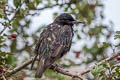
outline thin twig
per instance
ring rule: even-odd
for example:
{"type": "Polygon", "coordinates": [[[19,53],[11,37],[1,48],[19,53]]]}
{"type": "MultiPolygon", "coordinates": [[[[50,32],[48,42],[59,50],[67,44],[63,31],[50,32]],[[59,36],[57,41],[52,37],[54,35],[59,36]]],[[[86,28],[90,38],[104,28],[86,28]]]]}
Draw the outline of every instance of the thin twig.
{"type": "Polygon", "coordinates": [[[5,76],[3,75],[2,74],[2,79],[5,80],[6,80],[5,76]]]}
{"type": "MultiPolygon", "coordinates": [[[[115,58],[119,55],[120,55],[120,51],[119,53],[115,54],[114,55],[103,60],[98,63],[97,65],[100,65],[104,63],[105,62],[111,61],[111,60],[115,58]]],[[[89,72],[93,69],[95,68],[95,64],[94,66],[90,67],[87,69],[79,73],[82,75],[83,75],[89,72]]]]}
{"type": "Polygon", "coordinates": [[[0,35],[8,28],[4,26],[4,28],[0,33],[0,35]]]}
{"type": "Polygon", "coordinates": [[[18,66],[12,70],[11,69],[8,73],[4,73],[7,74],[7,76],[12,76],[10,75],[14,74],[27,66],[32,62],[33,58],[30,59],[22,64],[23,65],[18,66]]]}
{"type": "MultiPolygon", "coordinates": [[[[5,26],[2,22],[1,24],[5,27],[4,28],[0,33],[0,36],[7,28],[11,28],[9,26],[5,26]]],[[[11,20],[10,20],[6,17],[9,22],[10,25],[11,22],[16,16],[17,11],[16,11],[14,16],[13,16],[11,20]]]]}
{"type": "Polygon", "coordinates": [[[70,4],[70,2],[67,3],[57,4],[56,4],[49,6],[44,6],[46,7],[35,9],[38,10],[43,10],[47,8],[52,8],[56,6],[62,6],[66,4],[70,4]]]}

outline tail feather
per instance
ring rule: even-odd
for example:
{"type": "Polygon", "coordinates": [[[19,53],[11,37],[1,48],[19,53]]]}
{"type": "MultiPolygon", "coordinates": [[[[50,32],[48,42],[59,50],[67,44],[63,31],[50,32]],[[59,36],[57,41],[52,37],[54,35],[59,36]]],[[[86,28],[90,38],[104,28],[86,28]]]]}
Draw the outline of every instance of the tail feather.
{"type": "Polygon", "coordinates": [[[34,63],[38,55],[37,53],[36,55],[33,59],[32,61],[31,68],[32,69],[34,65],[34,63]]]}
{"type": "Polygon", "coordinates": [[[52,60],[49,58],[46,59],[45,57],[41,57],[39,61],[38,60],[38,65],[37,70],[35,76],[36,77],[41,78],[43,73],[44,73],[47,68],[48,68],[54,63],[55,59],[53,58],[52,60]]]}
{"type": "Polygon", "coordinates": [[[42,75],[49,66],[50,65],[46,64],[46,59],[45,58],[41,58],[38,64],[37,70],[35,76],[36,77],[41,78],[42,76],[42,75]]]}

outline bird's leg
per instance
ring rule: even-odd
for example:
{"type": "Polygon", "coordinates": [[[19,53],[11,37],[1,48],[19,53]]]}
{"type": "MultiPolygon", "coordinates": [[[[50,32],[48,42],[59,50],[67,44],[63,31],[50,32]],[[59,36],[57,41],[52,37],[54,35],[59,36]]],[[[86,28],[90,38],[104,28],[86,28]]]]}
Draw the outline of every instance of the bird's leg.
{"type": "Polygon", "coordinates": [[[56,70],[58,66],[59,67],[61,68],[63,67],[58,64],[52,64],[51,68],[53,65],[54,67],[53,71],[54,70],[56,70]]]}

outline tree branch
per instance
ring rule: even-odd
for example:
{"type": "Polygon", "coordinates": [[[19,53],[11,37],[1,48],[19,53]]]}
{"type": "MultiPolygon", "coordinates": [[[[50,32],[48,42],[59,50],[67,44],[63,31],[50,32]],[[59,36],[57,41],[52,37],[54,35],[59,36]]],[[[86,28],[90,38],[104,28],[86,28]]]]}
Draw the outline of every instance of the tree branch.
{"type": "Polygon", "coordinates": [[[49,68],[55,71],[64,75],[70,76],[75,78],[75,77],[80,79],[81,80],[88,80],[84,78],[77,72],[73,72],[66,70],[61,67],[57,65],[54,65],[54,64],[49,68]]]}
{"type": "Polygon", "coordinates": [[[71,4],[69,1],[68,3],[56,4],[49,6],[44,6],[46,7],[35,9],[38,10],[43,10],[47,8],[52,8],[56,6],[62,6],[66,4],[71,4]]]}
{"type": "MultiPolygon", "coordinates": [[[[54,64],[49,68],[51,69],[58,72],[59,73],[73,77],[79,78],[81,80],[87,80],[85,79],[78,74],[80,73],[75,72],[71,72],[67,70],[66,70],[61,67],[57,65],[54,65],[54,64]]],[[[31,61],[35,58],[34,57],[30,59],[21,65],[17,67],[12,70],[10,70],[10,71],[5,73],[4,75],[8,76],[7,77],[11,76],[11,75],[16,73],[17,72],[21,70],[27,66],[31,63],[33,62],[31,61]]]]}
{"type": "Polygon", "coordinates": [[[22,64],[23,65],[18,66],[12,70],[8,71],[10,72],[5,73],[7,77],[8,76],[12,76],[10,75],[14,74],[27,66],[32,62],[33,58],[30,59],[22,64]]]}
{"type": "MultiPolygon", "coordinates": [[[[112,54],[112,56],[105,59],[99,62],[97,65],[100,65],[104,63],[104,62],[108,62],[115,58],[119,55],[120,55],[120,53],[119,51],[116,55],[115,52],[113,56],[112,54]]],[[[83,75],[89,72],[93,69],[94,69],[96,65],[95,65],[91,67],[90,67],[87,69],[79,73],[82,75],[83,75]]]]}
{"type": "MultiPolygon", "coordinates": [[[[87,80],[80,76],[85,74],[89,72],[90,72],[90,69],[91,71],[94,67],[95,69],[95,65],[91,67],[86,70],[81,71],[80,73],[76,72],[72,72],[64,69],[57,65],[54,65],[54,64],[49,68],[59,73],[69,76],[79,78],[81,80],[87,80]]],[[[13,74],[14,74],[24,68],[28,65],[31,64],[31,63],[33,59],[32,57],[31,59],[30,59],[24,63],[22,65],[18,66],[12,70],[8,72],[7,71],[4,75],[8,76],[7,77],[12,75],[13,74]]],[[[119,55],[120,55],[120,51],[119,53],[115,54],[114,55],[103,60],[98,63],[97,65],[101,65],[103,63],[107,61],[109,61],[113,59],[119,55]]]]}

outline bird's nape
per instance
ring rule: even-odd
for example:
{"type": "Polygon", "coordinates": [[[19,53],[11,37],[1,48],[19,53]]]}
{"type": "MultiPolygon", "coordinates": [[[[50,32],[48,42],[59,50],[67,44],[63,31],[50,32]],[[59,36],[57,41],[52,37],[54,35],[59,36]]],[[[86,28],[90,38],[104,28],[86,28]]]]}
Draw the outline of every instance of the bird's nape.
{"type": "Polygon", "coordinates": [[[57,16],[55,20],[53,21],[56,22],[62,22],[67,23],[69,21],[75,21],[75,20],[70,14],[66,13],[62,13],[61,15],[57,16]]]}

